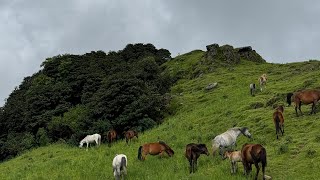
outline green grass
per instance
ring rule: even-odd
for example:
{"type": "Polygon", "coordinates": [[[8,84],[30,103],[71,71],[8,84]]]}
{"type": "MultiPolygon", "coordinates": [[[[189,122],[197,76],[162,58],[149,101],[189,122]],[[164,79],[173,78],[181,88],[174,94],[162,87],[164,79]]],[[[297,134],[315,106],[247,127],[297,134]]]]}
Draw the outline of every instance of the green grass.
{"type": "Polygon", "coordinates": [[[285,94],[298,89],[319,87],[320,68],[320,62],[316,61],[285,64],[259,64],[242,60],[241,64],[229,69],[225,68],[215,69],[213,73],[204,74],[197,78],[192,79],[193,76],[189,74],[203,56],[203,51],[194,51],[169,62],[166,66],[171,68],[170,73],[174,76],[182,72],[184,78],[179,80],[171,91],[173,97],[171,108],[177,110],[175,114],[165,119],[164,123],[140,135],[138,140],[127,146],[124,141],[120,141],[110,148],[105,145],[87,150],[62,144],[56,144],[31,150],[11,160],[0,164],[0,179],[113,179],[111,162],[116,153],[125,153],[128,157],[128,179],[234,179],[247,179],[242,175],[243,169],[242,163],[238,165],[238,172],[235,176],[230,174],[230,162],[216,157],[202,155],[199,159],[198,172],[189,176],[187,161],[184,156],[184,149],[187,143],[206,143],[211,152],[211,139],[234,125],[248,127],[254,139],[250,141],[243,136],[239,137],[237,142],[239,151],[243,143],[261,143],[266,147],[268,164],[265,173],[275,179],[318,179],[320,164],[320,136],[319,132],[320,122],[320,114],[312,115],[307,114],[310,110],[310,106],[303,106],[302,110],[306,114],[301,117],[295,117],[294,107],[285,107],[285,135],[277,140],[272,119],[273,106],[280,104],[285,104],[285,94]],[[163,139],[175,152],[174,158],[153,156],[148,156],[144,162],[137,161],[137,150],[140,145],[149,142],[154,142],[163,139]],[[266,72],[268,76],[267,90],[261,92],[257,91],[256,97],[250,97],[248,85],[253,82],[257,83],[258,76],[266,72]],[[218,87],[210,91],[203,90],[208,84],[218,81],[218,87]],[[253,108],[256,103],[261,103],[264,107],[253,108]]]}

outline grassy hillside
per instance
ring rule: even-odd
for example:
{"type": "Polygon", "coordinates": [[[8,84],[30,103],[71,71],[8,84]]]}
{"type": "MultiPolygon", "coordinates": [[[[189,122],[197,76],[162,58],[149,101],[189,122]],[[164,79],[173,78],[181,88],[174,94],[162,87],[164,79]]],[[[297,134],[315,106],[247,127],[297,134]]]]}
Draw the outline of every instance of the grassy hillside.
{"type": "Polygon", "coordinates": [[[42,147],[25,153],[14,159],[0,164],[0,179],[113,179],[111,162],[116,153],[125,153],[128,157],[128,179],[247,179],[243,175],[243,166],[239,164],[237,175],[230,175],[230,161],[215,157],[202,155],[199,160],[198,170],[195,174],[189,175],[187,159],[183,156],[185,145],[192,142],[206,143],[211,152],[211,140],[217,135],[234,126],[247,126],[254,138],[251,142],[243,136],[238,137],[238,151],[245,142],[260,143],[266,147],[268,164],[265,173],[275,179],[318,179],[320,164],[320,114],[312,115],[306,115],[310,110],[310,106],[303,106],[302,110],[306,114],[301,117],[295,117],[294,107],[285,107],[285,135],[277,140],[272,119],[273,108],[277,105],[285,103],[285,94],[298,89],[319,87],[320,68],[320,62],[314,61],[300,63],[280,64],[257,64],[248,61],[242,60],[241,64],[230,68],[216,68],[210,73],[206,73],[191,79],[202,67],[198,63],[204,53],[200,50],[179,56],[166,64],[172,76],[182,77],[171,90],[173,98],[170,108],[175,109],[176,113],[165,119],[164,123],[153,129],[141,134],[138,140],[127,146],[124,141],[119,141],[111,148],[104,145],[97,148],[92,148],[88,151],[63,144],[54,144],[46,147],[42,147]],[[174,158],[151,156],[147,156],[146,161],[142,162],[137,160],[137,151],[140,144],[162,140],[175,150],[174,158]],[[254,98],[250,96],[248,87],[250,83],[255,82],[262,73],[268,73],[267,89],[262,92],[258,92],[254,98]],[[218,81],[218,87],[210,91],[203,90],[208,84],[218,81]]]}

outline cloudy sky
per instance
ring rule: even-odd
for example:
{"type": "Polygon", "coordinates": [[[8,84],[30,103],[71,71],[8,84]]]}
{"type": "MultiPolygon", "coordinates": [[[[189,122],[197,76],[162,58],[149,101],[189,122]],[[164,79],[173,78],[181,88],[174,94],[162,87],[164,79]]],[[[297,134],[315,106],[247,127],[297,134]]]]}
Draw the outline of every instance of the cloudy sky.
{"type": "Polygon", "coordinates": [[[266,1],[246,0],[236,1],[222,0],[218,1],[208,0],[197,1],[185,0],[62,0],[34,0],[30,1],[22,0],[0,0],[0,107],[4,104],[5,100],[15,87],[21,83],[24,77],[29,76],[40,70],[41,63],[48,57],[66,53],[81,54],[95,50],[111,51],[123,49],[127,43],[152,43],[158,48],[166,48],[175,56],[179,53],[185,53],[195,49],[205,49],[206,45],[214,43],[222,44],[230,44],[236,47],[250,45],[269,62],[283,63],[313,59],[320,59],[320,50],[319,46],[320,40],[320,1],[286,1],[272,0],[266,1]]]}

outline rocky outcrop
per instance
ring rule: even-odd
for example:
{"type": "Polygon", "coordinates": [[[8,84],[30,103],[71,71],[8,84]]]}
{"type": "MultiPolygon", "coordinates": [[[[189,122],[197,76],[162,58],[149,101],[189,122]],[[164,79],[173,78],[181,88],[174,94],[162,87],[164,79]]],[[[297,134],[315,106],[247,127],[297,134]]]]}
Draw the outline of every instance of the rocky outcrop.
{"type": "Polygon", "coordinates": [[[212,64],[225,64],[229,65],[236,64],[240,63],[240,59],[242,58],[251,61],[261,63],[265,63],[266,61],[254,50],[253,50],[251,46],[242,47],[238,48],[233,48],[233,46],[229,45],[224,45],[220,47],[218,44],[212,44],[206,46],[207,50],[206,55],[205,55],[207,63],[212,64]]]}
{"type": "Polygon", "coordinates": [[[241,56],[241,58],[251,61],[260,63],[264,63],[266,62],[258,53],[257,54],[255,50],[253,50],[251,46],[246,46],[244,47],[236,48],[237,53],[241,56]]]}

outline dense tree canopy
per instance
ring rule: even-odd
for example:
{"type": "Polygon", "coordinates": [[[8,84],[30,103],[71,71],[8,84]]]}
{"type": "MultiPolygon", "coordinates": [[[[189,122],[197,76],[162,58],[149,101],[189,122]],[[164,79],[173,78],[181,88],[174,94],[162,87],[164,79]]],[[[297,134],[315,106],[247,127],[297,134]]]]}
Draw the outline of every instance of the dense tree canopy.
{"type": "Polygon", "coordinates": [[[124,49],[117,52],[112,51],[107,54],[102,51],[93,52],[82,55],[59,55],[45,60],[40,71],[24,79],[20,86],[11,93],[5,104],[0,110],[0,160],[6,159],[34,146],[44,145],[62,139],[70,143],[77,143],[84,135],[97,132],[103,134],[112,128],[120,132],[130,129],[135,129],[139,131],[143,131],[159,123],[163,117],[163,111],[165,106],[164,95],[171,86],[170,80],[160,67],[165,62],[171,58],[168,49],[157,49],[151,44],[128,44],[124,49]]]}

